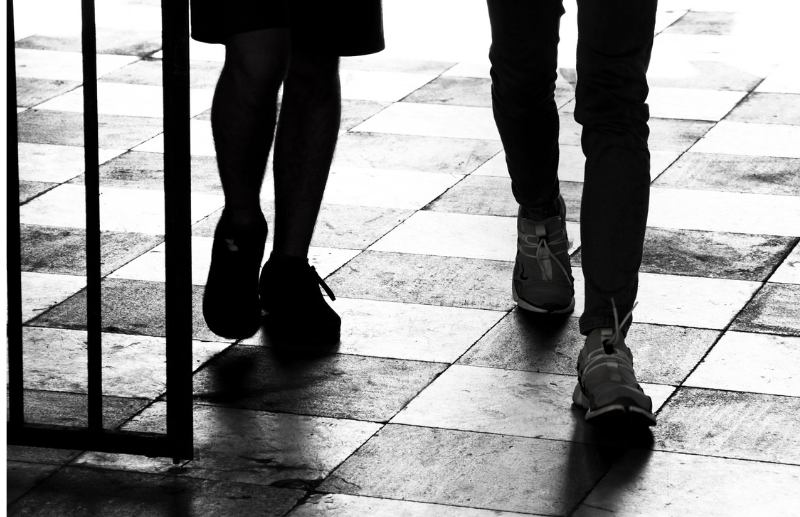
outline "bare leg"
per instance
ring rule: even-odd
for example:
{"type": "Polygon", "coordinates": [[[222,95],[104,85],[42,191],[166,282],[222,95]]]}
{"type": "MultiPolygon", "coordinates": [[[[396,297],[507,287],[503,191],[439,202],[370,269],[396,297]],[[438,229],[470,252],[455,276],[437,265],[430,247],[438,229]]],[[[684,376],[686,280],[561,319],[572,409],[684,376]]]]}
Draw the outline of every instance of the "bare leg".
{"type": "Polygon", "coordinates": [[[338,68],[338,57],[309,55],[301,52],[293,52],[287,76],[285,80],[281,110],[276,139],[274,161],[275,195],[275,207],[274,250],[276,254],[306,258],[325,188],[338,135],[341,113],[341,95],[338,68]]]}

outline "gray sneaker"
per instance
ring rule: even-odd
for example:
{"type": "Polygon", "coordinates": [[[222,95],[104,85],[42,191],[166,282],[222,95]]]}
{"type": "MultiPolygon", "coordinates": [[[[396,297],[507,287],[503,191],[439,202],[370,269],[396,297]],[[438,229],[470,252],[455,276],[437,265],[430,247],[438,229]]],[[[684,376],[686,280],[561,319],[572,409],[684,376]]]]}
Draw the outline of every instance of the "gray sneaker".
{"type": "Polygon", "coordinates": [[[513,298],[520,308],[537,313],[568,313],[574,310],[574,285],[568,251],[569,245],[566,227],[566,207],[563,198],[559,195],[560,215],[539,222],[524,218],[521,206],[517,221],[518,236],[516,260],[514,269],[512,286],[513,298]]]}

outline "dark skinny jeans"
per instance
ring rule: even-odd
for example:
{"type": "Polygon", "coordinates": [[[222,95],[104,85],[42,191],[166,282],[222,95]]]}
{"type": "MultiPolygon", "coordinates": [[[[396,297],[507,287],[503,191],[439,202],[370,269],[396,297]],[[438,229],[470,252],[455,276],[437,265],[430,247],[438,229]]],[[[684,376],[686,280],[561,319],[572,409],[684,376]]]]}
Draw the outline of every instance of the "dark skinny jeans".
{"type": "MultiPolygon", "coordinates": [[[[581,211],[581,250],[585,287],[585,310],[580,319],[580,330],[585,336],[594,328],[614,326],[611,298],[615,301],[620,320],[630,311],[636,298],[649,201],[650,159],[647,142],[649,136],[646,74],[652,50],[657,0],[578,0],[578,18],[577,77],[575,119],[582,127],[581,145],[586,160],[581,211]]],[[[491,65],[493,112],[505,151],[514,196],[519,204],[530,209],[548,207],[560,194],[557,174],[559,118],[554,97],[557,62],[558,29],[564,10],[560,0],[487,0],[492,30],[491,65]]],[[[622,328],[626,333],[631,321],[622,328]]]]}

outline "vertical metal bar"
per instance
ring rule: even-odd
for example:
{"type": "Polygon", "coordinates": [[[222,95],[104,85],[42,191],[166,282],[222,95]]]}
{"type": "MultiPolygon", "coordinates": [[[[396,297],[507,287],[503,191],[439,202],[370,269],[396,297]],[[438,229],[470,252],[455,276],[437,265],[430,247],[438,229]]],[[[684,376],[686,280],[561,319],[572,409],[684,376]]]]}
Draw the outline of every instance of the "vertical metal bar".
{"type": "Polygon", "coordinates": [[[7,244],[8,319],[7,324],[9,373],[9,417],[11,425],[22,425],[24,421],[22,319],[20,235],[19,184],[18,151],[18,134],[16,104],[15,49],[13,11],[13,2],[9,0],[7,4],[7,32],[8,36],[7,53],[7,244]]]}
{"type": "Polygon", "coordinates": [[[88,418],[89,428],[98,431],[103,429],[102,406],[102,354],[101,331],[102,320],[101,305],[100,217],[99,188],[99,155],[96,48],[95,9],[93,0],[82,0],[82,33],[84,124],[86,232],[87,317],[88,379],[88,418]]]}
{"type": "Polygon", "coordinates": [[[166,261],[166,328],[167,350],[167,435],[173,447],[173,459],[177,463],[179,459],[193,459],[192,378],[192,340],[191,232],[191,173],[189,129],[189,65],[188,0],[162,0],[163,69],[164,119],[165,235],[167,244],[166,261]]]}

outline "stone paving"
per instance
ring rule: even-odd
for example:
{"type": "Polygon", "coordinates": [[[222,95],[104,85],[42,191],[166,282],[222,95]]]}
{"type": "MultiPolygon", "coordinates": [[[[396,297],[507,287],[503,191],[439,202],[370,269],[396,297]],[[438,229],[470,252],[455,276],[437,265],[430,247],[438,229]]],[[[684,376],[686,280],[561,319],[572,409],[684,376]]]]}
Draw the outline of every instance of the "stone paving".
{"type": "MultiPolygon", "coordinates": [[[[636,320],[628,336],[640,378],[658,410],[658,426],[643,434],[613,435],[588,426],[571,402],[582,298],[571,317],[540,319],[515,309],[510,290],[516,211],[491,110],[486,40],[488,21],[480,2],[433,2],[385,0],[388,50],[376,56],[342,59],[344,113],[339,144],[310,257],[339,298],[332,305],[343,316],[343,335],[337,353],[315,358],[288,358],[276,352],[261,334],[238,343],[220,339],[207,329],[198,310],[209,261],[212,232],[223,206],[207,112],[223,56],[221,47],[192,43],[192,109],[195,460],[175,467],[168,459],[8,446],[8,515],[140,515],[409,516],[482,517],[492,515],[800,515],[800,224],[800,63],[791,1],[662,0],[650,80],[652,175],[651,204],[636,320]],[[441,13],[464,12],[463,23],[441,28],[440,45],[418,51],[441,13]]],[[[153,0],[98,1],[98,20],[105,406],[107,427],[162,432],[165,426],[163,177],[159,3],[153,0]]],[[[26,405],[30,421],[75,425],[85,423],[85,297],[81,61],[77,2],[17,2],[16,48],[19,114],[26,405]]],[[[577,291],[582,293],[579,221],[583,158],[574,119],[574,2],[567,2],[556,96],[562,116],[560,179],[567,204],[577,291]]],[[[271,223],[273,195],[267,186],[262,203],[271,223]]]]}

